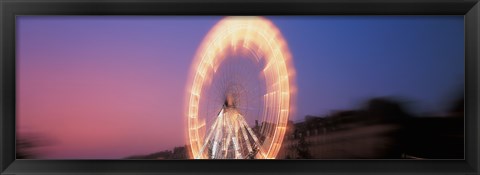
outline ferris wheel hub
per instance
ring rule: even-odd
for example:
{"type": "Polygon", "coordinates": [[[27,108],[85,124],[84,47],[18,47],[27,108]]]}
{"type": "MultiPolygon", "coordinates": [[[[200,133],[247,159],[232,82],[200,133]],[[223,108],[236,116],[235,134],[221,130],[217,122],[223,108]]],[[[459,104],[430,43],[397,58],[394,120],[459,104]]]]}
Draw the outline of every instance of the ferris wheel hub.
{"type": "Polygon", "coordinates": [[[235,106],[235,100],[233,94],[229,93],[226,95],[225,103],[225,107],[230,108],[234,108],[235,106]]]}

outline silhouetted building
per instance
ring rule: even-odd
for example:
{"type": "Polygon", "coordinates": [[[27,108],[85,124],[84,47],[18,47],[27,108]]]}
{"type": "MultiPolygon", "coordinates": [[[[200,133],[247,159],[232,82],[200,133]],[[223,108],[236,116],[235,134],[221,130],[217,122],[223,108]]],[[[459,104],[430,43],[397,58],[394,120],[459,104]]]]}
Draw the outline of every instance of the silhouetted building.
{"type": "Polygon", "coordinates": [[[334,111],[330,115],[321,117],[313,116],[306,116],[305,121],[297,123],[289,122],[282,147],[277,158],[282,159],[377,159],[423,158],[434,159],[463,159],[464,154],[463,117],[463,103],[463,99],[457,101],[446,117],[426,116],[414,117],[408,113],[401,103],[385,98],[375,98],[367,102],[363,109],[356,110],[334,111]]]}

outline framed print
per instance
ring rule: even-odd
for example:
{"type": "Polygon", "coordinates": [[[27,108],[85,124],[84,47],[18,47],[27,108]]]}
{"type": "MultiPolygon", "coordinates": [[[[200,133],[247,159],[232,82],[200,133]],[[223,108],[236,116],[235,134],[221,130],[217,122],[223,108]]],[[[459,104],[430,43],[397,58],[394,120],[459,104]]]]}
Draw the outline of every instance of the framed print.
{"type": "Polygon", "coordinates": [[[140,1],[1,1],[1,50],[2,66],[0,167],[2,174],[67,174],[96,173],[119,174],[209,174],[213,173],[306,174],[320,173],[333,174],[478,174],[479,167],[478,136],[478,82],[479,6],[476,0],[458,2],[449,0],[427,1],[282,1],[140,1]]]}

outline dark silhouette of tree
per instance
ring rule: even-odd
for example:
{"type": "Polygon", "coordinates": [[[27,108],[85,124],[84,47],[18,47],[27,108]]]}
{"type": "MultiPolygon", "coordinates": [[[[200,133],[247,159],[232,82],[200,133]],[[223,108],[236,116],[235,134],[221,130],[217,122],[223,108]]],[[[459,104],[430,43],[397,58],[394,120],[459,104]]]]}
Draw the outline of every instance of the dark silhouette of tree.
{"type": "Polygon", "coordinates": [[[46,146],[53,144],[53,141],[49,139],[43,135],[36,133],[17,133],[16,136],[16,158],[19,159],[33,159],[41,157],[41,153],[37,150],[36,149],[41,147],[46,146]]]}
{"type": "Polygon", "coordinates": [[[380,98],[374,98],[368,101],[366,107],[367,114],[370,118],[379,120],[388,121],[397,121],[402,120],[408,117],[413,116],[406,109],[405,104],[404,104],[397,100],[390,98],[382,97],[378,97],[380,98]]]}
{"type": "Polygon", "coordinates": [[[464,117],[464,99],[465,101],[463,90],[462,92],[457,95],[457,96],[453,101],[450,106],[448,110],[449,113],[456,117],[464,117]]]}
{"type": "Polygon", "coordinates": [[[375,98],[369,100],[365,109],[366,113],[365,113],[369,118],[382,123],[385,124],[389,123],[393,124],[397,124],[399,128],[389,134],[389,138],[392,139],[393,143],[385,153],[383,158],[401,158],[402,155],[411,143],[412,134],[410,132],[406,127],[413,116],[407,109],[404,102],[397,99],[385,97],[381,97],[375,98]]]}
{"type": "Polygon", "coordinates": [[[186,145],[182,147],[176,147],[173,149],[173,153],[171,159],[187,159],[188,157],[187,151],[187,147],[186,145]]]}
{"type": "Polygon", "coordinates": [[[17,136],[16,141],[16,158],[19,159],[32,159],[37,157],[37,156],[31,149],[36,147],[36,145],[34,141],[30,139],[22,138],[18,138],[17,136]]]}
{"type": "Polygon", "coordinates": [[[140,155],[127,157],[126,159],[171,159],[173,152],[169,150],[164,150],[166,151],[163,151],[146,155],[140,155]]]}
{"type": "Polygon", "coordinates": [[[188,147],[186,144],[185,146],[175,147],[174,147],[173,151],[171,150],[166,150],[150,154],[146,155],[136,155],[127,157],[124,159],[187,159],[188,157],[187,149],[188,147]]]}

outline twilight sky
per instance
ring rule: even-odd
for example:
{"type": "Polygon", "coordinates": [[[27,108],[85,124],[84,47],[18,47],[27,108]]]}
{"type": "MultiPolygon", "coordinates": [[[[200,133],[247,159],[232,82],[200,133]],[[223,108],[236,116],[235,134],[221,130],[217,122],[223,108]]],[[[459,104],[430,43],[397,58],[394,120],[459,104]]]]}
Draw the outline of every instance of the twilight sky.
{"type": "MultiPolygon", "coordinates": [[[[183,106],[186,82],[193,57],[203,37],[222,17],[100,16],[19,16],[17,20],[17,126],[20,133],[37,133],[52,141],[51,145],[41,148],[43,158],[60,159],[75,159],[92,158],[109,159],[156,152],[185,144],[183,106]]],[[[280,30],[288,43],[296,70],[298,91],[297,104],[297,115],[291,119],[299,122],[306,115],[325,115],[333,110],[358,108],[367,98],[381,96],[400,96],[413,101],[412,108],[415,112],[443,112],[453,94],[464,87],[464,25],[463,16],[335,16],[289,17],[268,17],[280,30]]]]}

